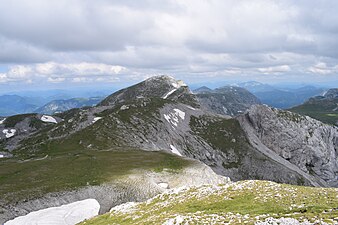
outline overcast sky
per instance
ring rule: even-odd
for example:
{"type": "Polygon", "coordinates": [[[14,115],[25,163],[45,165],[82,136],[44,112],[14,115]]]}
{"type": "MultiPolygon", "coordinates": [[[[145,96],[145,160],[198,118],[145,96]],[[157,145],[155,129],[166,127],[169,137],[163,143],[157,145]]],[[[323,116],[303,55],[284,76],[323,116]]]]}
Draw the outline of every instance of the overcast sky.
{"type": "Polygon", "coordinates": [[[184,80],[189,83],[209,81],[239,80],[237,81],[254,80],[270,83],[283,82],[330,83],[338,86],[338,1],[334,0],[285,0],[281,1],[263,0],[106,0],[0,0],[0,85],[13,85],[25,87],[40,85],[55,86],[67,84],[97,84],[106,83],[119,84],[136,82],[155,74],[168,74],[184,80]]]}

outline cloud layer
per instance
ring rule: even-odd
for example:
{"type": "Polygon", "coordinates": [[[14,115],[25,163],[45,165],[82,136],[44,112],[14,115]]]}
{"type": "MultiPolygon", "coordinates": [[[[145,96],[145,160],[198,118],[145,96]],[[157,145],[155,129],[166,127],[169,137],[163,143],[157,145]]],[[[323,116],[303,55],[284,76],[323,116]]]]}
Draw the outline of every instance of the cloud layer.
{"type": "Polygon", "coordinates": [[[152,74],[167,73],[189,80],[197,78],[201,79],[207,76],[219,79],[234,77],[241,79],[276,79],[285,80],[309,77],[319,80],[324,79],[336,80],[338,57],[338,2],[334,0],[306,1],[246,0],[166,0],[162,1],[146,0],[135,1],[127,0],[98,0],[94,2],[87,0],[0,0],[0,64],[8,70],[0,74],[0,82],[35,82],[40,79],[46,82],[102,82],[106,81],[121,82],[130,78],[141,79],[152,74]]]}

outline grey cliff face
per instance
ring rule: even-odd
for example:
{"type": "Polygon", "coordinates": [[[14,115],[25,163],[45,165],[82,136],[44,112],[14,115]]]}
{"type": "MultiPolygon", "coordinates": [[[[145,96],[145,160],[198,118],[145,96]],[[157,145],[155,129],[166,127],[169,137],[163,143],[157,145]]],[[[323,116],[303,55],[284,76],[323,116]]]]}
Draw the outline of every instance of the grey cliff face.
{"type": "Polygon", "coordinates": [[[295,165],[304,172],[324,181],[330,186],[338,186],[338,130],[335,126],[326,125],[318,121],[307,116],[303,116],[290,112],[257,105],[251,108],[245,115],[245,124],[242,125],[253,127],[252,132],[260,139],[263,144],[283,158],[295,165]]]}

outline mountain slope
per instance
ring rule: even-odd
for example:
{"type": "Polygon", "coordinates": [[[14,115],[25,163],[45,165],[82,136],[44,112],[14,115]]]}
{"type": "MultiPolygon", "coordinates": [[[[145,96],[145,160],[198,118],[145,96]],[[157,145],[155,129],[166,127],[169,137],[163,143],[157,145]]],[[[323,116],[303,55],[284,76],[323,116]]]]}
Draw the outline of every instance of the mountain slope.
{"type": "Polygon", "coordinates": [[[169,191],[144,202],[138,203],[133,202],[117,206],[111,209],[110,213],[105,214],[81,223],[86,225],[97,224],[163,224],[167,225],[176,224],[253,224],[261,225],[268,224],[303,224],[336,224],[337,220],[338,212],[336,208],[338,201],[336,197],[338,193],[337,189],[300,187],[264,181],[240,181],[242,182],[214,185],[208,185],[169,191]]]}
{"type": "MultiPolygon", "coordinates": [[[[73,192],[80,189],[91,190],[87,197],[96,192],[93,185],[102,185],[109,181],[104,179],[105,175],[114,170],[108,162],[123,151],[128,159],[135,160],[134,151],[141,151],[142,157],[135,159],[152,164],[151,169],[156,170],[152,163],[153,151],[163,151],[169,168],[181,165],[184,158],[171,156],[171,154],[196,159],[208,165],[218,174],[229,177],[234,180],[253,179],[261,179],[292,184],[315,186],[336,186],[332,176],[336,171],[335,161],[338,157],[332,153],[338,142],[331,141],[337,136],[336,131],[331,131],[326,125],[312,120],[310,124],[314,130],[314,135],[306,142],[299,138],[290,143],[297,147],[291,161],[270,145],[283,146],[286,138],[280,138],[280,143],[273,138],[277,131],[282,135],[289,134],[290,127],[296,127],[294,135],[302,135],[307,124],[299,124],[294,121],[298,116],[285,117],[278,119],[269,127],[272,118],[277,118],[276,114],[284,115],[284,111],[273,111],[260,115],[259,108],[265,113],[266,106],[253,106],[250,113],[234,118],[218,114],[204,107],[197,95],[192,94],[189,88],[182,82],[166,76],[157,76],[112,94],[95,107],[70,110],[53,116],[55,122],[44,122],[42,126],[30,131],[25,135],[20,135],[24,130],[1,140],[1,149],[14,157],[0,159],[4,168],[21,168],[24,164],[29,173],[37,176],[29,187],[19,186],[14,189],[7,186],[6,196],[14,197],[0,204],[7,219],[12,207],[21,209],[23,205],[29,205],[26,213],[34,209],[34,200],[41,202],[45,195],[56,192],[56,196],[63,196],[62,191],[73,196],[73,192]],[[24,192],[42,186],[43,191],[36,189],[39,194],[15,199],[17,193],[24,192]],[[49,177],[56,177],[55,172],[63,174],[63,168],[72,173],[59,180],[50,180],[49,177]],[[306,151],[310,150],[305,161],[296,161],[299,152],[306,151]],[[40,163],[44,164],[45,172],[36,174],[36,168],[40,167],[40,163]],[[60,189],[53,190],[54,182],[58,182],[60,189]],[[82,179],[83,171],[93,170],[82,179]],[[322,137],[325,132],[330,133],[328,138],[322,137]],[[326,157],[322,161],[316,159],[322,155],[326,157]],[[71,169],[73,160],[77,169],[71,169]],[[315,150],[319,143],[324,146],[315,150]],[[100,164],[101,159],[107,163],[100,164]],[[65,167],[57,167],[65,163],[65,167]],[[273,128],[273,132],[266,132],[273,128]]],[[[2,188],[6,179],[15,178],[15,173],[26,183],[29,178],[22,169],[17,170],[3,169],[0,182],[2,188]]],[[[238,88],[216,89],[214,93],[221,96],[228,91],[239,98],[237,104],[242,104],[238,88]]],[[[19,119],[14,123],[10,123],[0,129],[18,129],[19,119]]],[[[130,161],[119,160],[122,171],[131,167],[130,161]]],[[[42,115],[32,114],[32,118],[42,119],[42,115]]],[[[5,122],[11,121],[13,117],[7,117],[5,122]]],[[[51,203],[55,204],[55,199],[48,198],[51,203]]],[[[154,164],[159,163],[154,158],[154,164]]]]}
{"type": "Polygon", "coordinates": [[[335,89],[329,89],[323,96],[319,96],[311,98],[303,104],[292,108],[289,110],[291,111],[305,115],[307,115],[311,117],[319,120],[325,123],[337,125],[338,127],[338,90],[337,88],[335,89]]]}
{"type": "Polygon", "coordinates": [[[260,101],[251,93],[244,89],[239,87],[234,87],[226,86],[224,87],[215,89],[211,91],[206,91],[204,88],[203,91],[199,91],[196,95],[201,106],[205,110],[213,112],[218,114],[227,115],[233,116],[241,114],[250,107],[255,104],[260,104],[260,101]]]}

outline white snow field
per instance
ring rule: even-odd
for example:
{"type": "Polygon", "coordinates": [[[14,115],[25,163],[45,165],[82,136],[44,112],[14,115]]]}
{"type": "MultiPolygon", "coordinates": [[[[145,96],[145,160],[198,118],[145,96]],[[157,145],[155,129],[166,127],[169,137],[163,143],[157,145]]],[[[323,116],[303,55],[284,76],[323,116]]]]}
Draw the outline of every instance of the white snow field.
{"type": "Polygon", "coordinates": [[[182,156],[180,152],[172,145],[170,145],[171,149],[171,152],[177,155],[182,156]]]}
{"type": "Polygon", "coordinates": [[[16,132],[16,130],[14,129],[4,129],[2,132],[5,134],[6,138],[9,138],[14,136],[16,132]]]}
{"type": "Polygon", "coordinates": [[[57,123],[56,119],[51,116],[45,115],[44,114],[41,118],[41,121],[46,122],[53,123],[57,123]]]}
{"type": "Polygon", "coordinates": [[[0,119],[0,124],[4,124],[3,123],[6,119],[5,117],[4,119],[0,119]]]}
{"type": "Polygon", "coordinates": [[[7,222],[3,225],[45,225],[49,224],[56,225],[73,225],[82,221],[98,215],[100,207],[99,203],[94,199],[88,199],[79,201],[57,207],[53,207],[32,212],[24,216],[21,216],[7,222]]]}
{"type": "Polygon", "coordinates": [[[101,117],[95,117],[92,122],[93,123],[97,122],[99,120],[103,118],[101,117]]]}

